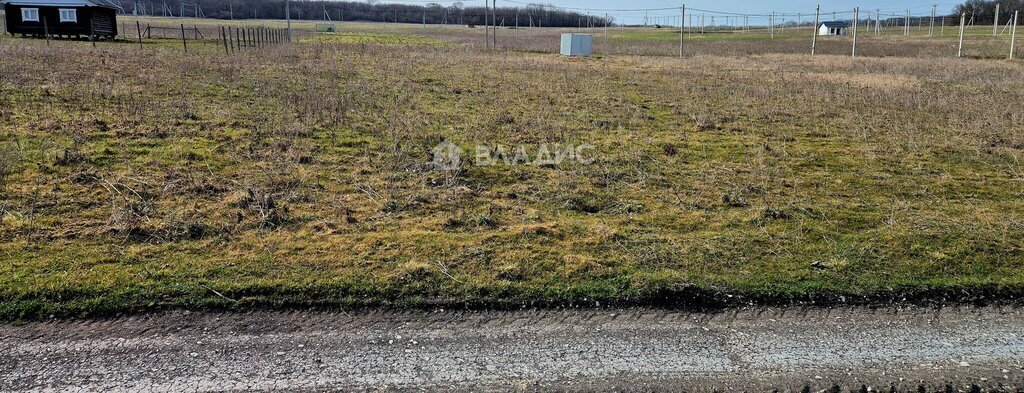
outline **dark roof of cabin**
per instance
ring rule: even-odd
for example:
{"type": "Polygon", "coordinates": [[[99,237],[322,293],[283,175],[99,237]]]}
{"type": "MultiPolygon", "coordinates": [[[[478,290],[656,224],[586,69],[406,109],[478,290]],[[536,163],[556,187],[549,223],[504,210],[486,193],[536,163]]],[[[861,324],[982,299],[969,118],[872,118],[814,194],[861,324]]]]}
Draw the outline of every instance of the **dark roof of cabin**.
{"type": "Polygon", "coordinates": [[[7,4],[23,6],[35,6],[80,7],[100,7],[121,10],[121,7],[119,6],[111,0],[0,0],[0,4],[7,4]]]}
{"type": "Polygon", "coordinates": [[[822,25],[823,25],[830,28],[844,28],[849,27],[848,23],[847,23],[843,21],[832,21],[828,22],[823,22],[822,25]]]}

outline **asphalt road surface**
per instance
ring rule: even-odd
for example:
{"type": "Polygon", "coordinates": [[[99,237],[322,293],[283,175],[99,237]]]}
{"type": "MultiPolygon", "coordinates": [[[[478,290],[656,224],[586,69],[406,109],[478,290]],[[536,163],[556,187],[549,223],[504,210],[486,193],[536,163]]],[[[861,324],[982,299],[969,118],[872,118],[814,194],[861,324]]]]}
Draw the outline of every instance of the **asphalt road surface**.
{"type": "Polygon", "coordinates": [[[1024,313],[1019,307],[963,308],[795,309],[753,308],[706,314],[643,309],[494,312],[331,312],[169,313],[114,319],[0,325],[0,391],[71,391],[374,390],[385,389],[474,390],[721,390],[827,390],[839,385],[844,392],[868,387],[873,390],[946,390],[997,389],[1013,391],[1024,388],[1024,313]]]}

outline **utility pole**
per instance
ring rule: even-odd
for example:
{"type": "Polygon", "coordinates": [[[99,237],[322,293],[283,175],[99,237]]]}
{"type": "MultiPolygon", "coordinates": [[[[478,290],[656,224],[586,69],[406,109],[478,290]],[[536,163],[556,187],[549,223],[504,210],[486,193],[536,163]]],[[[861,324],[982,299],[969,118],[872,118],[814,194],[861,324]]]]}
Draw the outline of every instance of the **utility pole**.
{"type": "Polygon", "coordinates": [[[492,32],[493,48],[497,49],[497,17],[496,12],[497,4],[497,0],[493,0],[492,7],[492,22],[493,28],[492,32]]]}
{"type": "Polygon", "coordinates": [[[290,0],[286,0],[285,5],[285,9],[287,25],[287,36],[289,42],[291,42],[293,38],[292,31],[291,23],[290,6],[290,0]]]}
{"type": "Polygon", "coordinates": [[[859,7],[856,7],[854,11],[854,19],[853,34],[852,53],[852,57],[855,58],[856,56],[857,37],[859,28],[859,7]]]}
{"type": "Polygon", "coordinates": [[[683,21],[685,20],[686,10],[686,6],[683,2],[681,9],[680,24],[680,38],[679,55],[680,59],[684,57],[684,34],[683,21]]]}
{"type": "Polygon", "coordinates": [[[997,2],[996,5],[994,17],[993,30],[993,37],[997,36],[997,31],[999,22],[1000,10],[1000,3],[997,2]]]}
{"type": "Polygon", "coordinates": [[[966,13],[962,13],[960,27],[960,32],[958,50],[957,56],[958,58],[962,57],[963,49],[963,41],[964,33],[966,18],[966,13]]]}
{"type": "Polygon", "coordinates": [[[233,1],[229,1],[229,16],[230,20],[233,20],[233,1]]]}
{"type": "Polygon", "coordinates": [[[818,34],[818,27],[820,16],[820,5],[818,5],[816,9],[815,24],[812,30],[813,35],[811,53],[812,57],[815,53],[816,47],[816,38],[818,34]]]}
{"type": "Polygon", "coordinates": [[[775,12],[773,11],[770,18],[770,38],[774,39],[775,21],[775,12]]]}
{"type": "Polygon", "coordinates": [[[485,0],[484,20],[485,30],[485,48],[490,49],[490,34],[489,13],[489,9],[490,5],[489,1],[485,0]]]}

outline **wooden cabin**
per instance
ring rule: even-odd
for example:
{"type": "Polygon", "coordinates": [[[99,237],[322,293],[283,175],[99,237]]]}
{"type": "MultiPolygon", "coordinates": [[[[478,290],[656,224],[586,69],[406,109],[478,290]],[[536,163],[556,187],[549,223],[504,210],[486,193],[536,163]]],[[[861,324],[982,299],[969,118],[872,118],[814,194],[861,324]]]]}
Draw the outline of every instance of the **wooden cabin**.
{"type": "Polygon", "coordinates": [[[0,0],[5,12],[7,34],[40,37],[44,36],[74,38],[91,37],[97,39],[113,39],[118,34],[117,13],[120,8],[109,0],[0,0]]]}

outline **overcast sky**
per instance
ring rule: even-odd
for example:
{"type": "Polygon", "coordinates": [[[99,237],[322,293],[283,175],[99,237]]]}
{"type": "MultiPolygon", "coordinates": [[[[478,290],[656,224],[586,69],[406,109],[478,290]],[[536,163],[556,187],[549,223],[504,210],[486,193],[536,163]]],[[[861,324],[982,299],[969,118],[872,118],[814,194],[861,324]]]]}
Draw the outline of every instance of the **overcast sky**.
{"type": "MultiPolygon", "coordinates": [[[[498,0],[498,7],[508,7],[531,3],[551,4],[556,6],[589,9],[592,14],[599,15],[608,13],[624,23],[637,23],[643,19],[645,11],[618,11],[678,7],[685,2],[688,8],[699,10],[692,13],[698,14],[703,10],[718,11],[730,13],[761,14],[769,14],[774,11],[793,15],[800,13],[813,15],[816,6],[820,4],[823,12],[829,14],[822,17],[827,19],[832,11],[847,11],[859,6],[862,11],[879,9],[883,12],[903,14],[909,8],[914,14],[925,15],[930,13],[932,5],[937,5],[939,14],[948,14],[960,1],[939,1],[929,2],[925,0],[894,1],[890,0],[787,0],[734,0],[730,1],[712,0],[633,0],[629,1],[613,0],[514,0],[498,0]]],[[[678,12],[670,10],[648,11],[649,16],[677,16],[678,12]]],[[[462,0],[466,6],[483,5],[483,0],[462,0]]],[[[429,0],[418,1],[381,1],[387,3],[399,3],[422,4],[429,0]]],[[[452,1],[437,1],[443,5],[450,5],[452,1]]]]}

